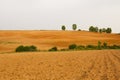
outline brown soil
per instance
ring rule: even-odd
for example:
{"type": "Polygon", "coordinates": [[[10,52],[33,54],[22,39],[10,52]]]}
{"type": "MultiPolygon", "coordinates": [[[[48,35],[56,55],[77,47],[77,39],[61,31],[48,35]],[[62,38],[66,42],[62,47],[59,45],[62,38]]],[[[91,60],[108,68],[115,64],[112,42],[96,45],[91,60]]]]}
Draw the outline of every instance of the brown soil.
{"type": "Polygon", "coordinates": [[[93,51],[80,51],[62,52],[37,52],[29,53],[31,52],[23,53],[18,53],[4,54],[0,54],[0,80],[120,80],[120,50],[100,50],[102,51],[96,50],[93,51]]]}

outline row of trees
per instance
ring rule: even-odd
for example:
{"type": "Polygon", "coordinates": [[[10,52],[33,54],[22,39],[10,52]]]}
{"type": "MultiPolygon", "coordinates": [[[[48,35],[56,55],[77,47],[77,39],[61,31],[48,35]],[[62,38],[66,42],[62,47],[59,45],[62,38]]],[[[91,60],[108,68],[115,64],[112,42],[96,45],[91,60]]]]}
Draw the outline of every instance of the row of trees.
{"type": "Polygon", "coordinates": [[[90,26],[89,29],[90,32],[98,32],[103,33],[101,32],[111,33],[112,31],[112,29],[110,28],[105,28],[99,29],[98,27],[90,26]]]}
{"type": "MultiPolygon", "coordinates": [[[[89,29],[90,32],[98,32],[103,33],[101,32],[111,33],[112,31],[112,29],[110,28],[105,28],[99,29],[98,27],[90,26],[89,29]]],[[[73,24],[72,27],[73,30],[76,30],[77,29],[77,25],[75,24],[73,24]]],[[[66,26],[64,25],[63,24],[61,28],[64,32],[66,30],[66,26]]],[[[80,32],[80,29],[79,30],[80,32]]]]}

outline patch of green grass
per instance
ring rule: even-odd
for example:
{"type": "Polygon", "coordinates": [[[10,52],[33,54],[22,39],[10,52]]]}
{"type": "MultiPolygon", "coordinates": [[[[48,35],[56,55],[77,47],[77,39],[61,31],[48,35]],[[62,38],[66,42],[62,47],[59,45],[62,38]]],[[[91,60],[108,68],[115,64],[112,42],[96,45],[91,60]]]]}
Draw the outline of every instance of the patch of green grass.
{"type": "Polygon", "coordinates": [[[17,44],[21,42],[13,42],[7,41],[9,42],[1,41],[0,44],[17,44]]]}

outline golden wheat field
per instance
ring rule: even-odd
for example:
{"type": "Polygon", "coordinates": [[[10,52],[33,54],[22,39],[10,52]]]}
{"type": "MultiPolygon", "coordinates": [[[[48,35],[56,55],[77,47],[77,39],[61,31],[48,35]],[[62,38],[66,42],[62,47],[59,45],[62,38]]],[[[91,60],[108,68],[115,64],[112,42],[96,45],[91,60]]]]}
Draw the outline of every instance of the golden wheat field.
{"type": "Polygon", "coordinates": [[[48,31],[32,30],[27,30],[29,31],[25,30],[21,31],[22,30],[5,30],[7,31],[3,30],[4,31],[0,30],[0,52],[11,52],[15,50],[15,48],[19,46],[20,45],[34,45],[38,47],[38,49],[43,50],[48,50],[50,48],[55,46],[59,48],[67,48],[69,45],[74,43],[78,45],[85,45],[92,44],[97,45],[98,41],[105,42],[106,42],[110,45],[111,45],[115,44],[120,45],[120,35],[116,34],[108,34],[104,33],[100,34],[101,33],[96,33],[84,31],[48,31]]]}
{"type": "Polygon", "coordinates": [[[59,49],[64,48],[68,48],[68,45],[75,43],[75,44],[80,45],[85,45],[92,44],[97,45],[98,41],[105,42],[109,43],[107,45],[111,45],[115,44],[120,45],[120,35],[116,34],[96,33],[84,31],[51,31],[27,30],[22,31],[18,30],[14,31],[6,30],[0,30],[0,80],[120,80],[120,50],[99,50],[69,51],[46,52],[28,52],[16,53],[14,49],[20,45],[35,45],[40,50],[47,50],[50,48],[55,46],[59,48],[59,49]]]}
{"type": "Polygon", "coordinates": [[[80,51],[54,52],[36,52],[18,53],[4,54],[0,54],[0,80],[120,80],[120,50],[100,50],[102,51],[96,50],[92,50],[94,51],[80,51]]]}

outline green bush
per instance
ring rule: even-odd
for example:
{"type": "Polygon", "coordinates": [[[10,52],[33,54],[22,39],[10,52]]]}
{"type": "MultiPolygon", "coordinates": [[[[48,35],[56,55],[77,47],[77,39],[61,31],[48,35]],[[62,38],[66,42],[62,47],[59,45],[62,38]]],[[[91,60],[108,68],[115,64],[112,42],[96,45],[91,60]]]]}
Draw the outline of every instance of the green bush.
{"type": "Polygon", "coordinates": [[[18,52],[20,52],[24,51],[24,46],[22,45],[20,46],[18,46],[15,51],[18,52]]]}
{"type": "Polygon", "coordinates": [[[32,46],[29,47],[30,51],[37,51],[37,47],[32,45],[32,46]]]}
{"type": "Polygon", "coordinates": [[[67,51],[67,49],[62,49],[59,51],[67,51]]]}
{"type": "Polygon", "coordinates": [[[47,51],[58,51],[57,47],[52,47],[52,48],[47,51]]]}
{"type": "Polygon", "coordinates": [[[98,47],[93,45],[92,45],[88,45],[87,44],[86,49],[96,49],[98,47]]]}
{"type": "Polygon", "coordinates": [[[101,43],[102,42],[98,41],[98,49],[101,50],[101,43]]]}
{"type": "Polygon", "coordinates": [[[71,44],[70,46],[69,44],[69,49],[76,49],[77,47],[77,45],[75,44],[71,44]]]}
{"type": "Polygon", "coordinates": [[[113,46],[108,46],[109,49],[120,49],[120,46],[116,45],[111,45],[113,46]]]}
{"type": "Polygon", "coordinates": [[[18,52],[22,52],[33,51],[37,51],[37,48],[36,47],[32,45],[33,46],[26,46],[20,45],[22,46],[18,46],[15,51],[18,52]]]}
{"type": "Polygon", "coordinates": [[[103,49],[107,49],[108,46],[106,42],[104,42],[102,46],[103,49]]]}
{"type": "Polygon", "coordinates": [[[85,46],[81,45],[77,46],[77,49],[80,50],[84,50],[85,48],[85,46]]]}
{"type": "MultiPolygon", "coordinates": [[[[97,46],[93,45],[89,45],[85,46],[81,45],[77,46],[78,45],[74,44],[69,45],[69,49],[67,50],[95,50],[108,49],[120,49],[120,45],[116,45],[108,46],[106,42],[103,43],[103,44],[99,41],[98,40],[98,45],[97,46]]],[[[61,50],[61,51],[65,51],[63,50],[65,49],[61,50]]]]}
{"type": "Polygon", "coordinates": [[[81,29],[78,29],[78,31],[81,31],[81,29]]]}

